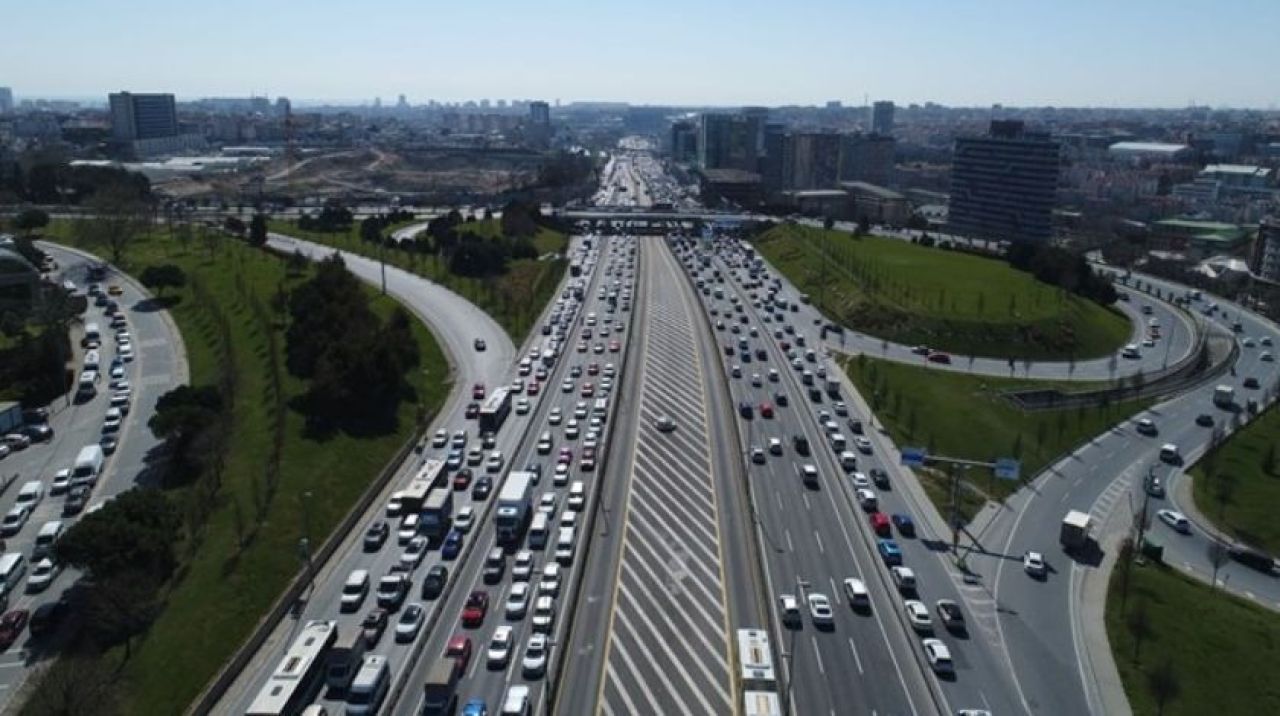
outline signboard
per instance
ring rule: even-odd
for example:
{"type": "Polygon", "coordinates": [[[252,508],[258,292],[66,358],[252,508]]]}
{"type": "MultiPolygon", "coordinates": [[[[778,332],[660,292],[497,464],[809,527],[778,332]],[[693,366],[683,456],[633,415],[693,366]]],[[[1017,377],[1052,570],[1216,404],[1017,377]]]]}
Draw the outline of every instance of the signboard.
{"type": "Polygon", "coordinates": [[[923,466],[927,454],[925,448],[917,447],[906,447],[901,450],[901,464],[908,467],[919,468],[923,466]]]}
{"type": "Polygon", "coordinates": [[[994,473],[997,478],[1007,480],[1018,480],[1020,476],[1020,461],[1010,458],[998,458],[994,464],[994,473]]]}

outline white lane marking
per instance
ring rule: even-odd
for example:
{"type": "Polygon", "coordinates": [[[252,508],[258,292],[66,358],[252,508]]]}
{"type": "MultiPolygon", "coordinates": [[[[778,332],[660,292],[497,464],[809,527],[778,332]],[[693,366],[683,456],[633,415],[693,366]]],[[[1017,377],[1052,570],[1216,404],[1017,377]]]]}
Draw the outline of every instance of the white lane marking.
{"type": "Polygon", "coordinates": [[[820,673],[825,677],[825,670],[821,655],[820,649],[818,645],[816,637],[812,637],[811,639],[813,646],[818,669],[820,673]]]}
{"type": "Polygon", "coordinates": [[[859,674],[865,673],[863,667],[858,650],[852,637],[851,636],[848,640],[849,647],[854,657],[859,674]]]}

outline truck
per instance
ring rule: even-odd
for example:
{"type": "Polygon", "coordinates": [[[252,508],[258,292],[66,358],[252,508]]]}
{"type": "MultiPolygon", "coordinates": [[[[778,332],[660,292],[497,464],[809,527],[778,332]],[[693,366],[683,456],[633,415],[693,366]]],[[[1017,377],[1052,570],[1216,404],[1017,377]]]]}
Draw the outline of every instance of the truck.
{"type": "Polygon", "coordinates": [[[532,489],[538,478],[537,474],[529,471],[512,471],[508,475],[499,494],[495,514],[495,526],[498,544],[514,544],[519,542],[530,521],[532,489]]]}
{"type": "Polygon", "coordinates": [[[827,377],[825,388],[828,396],[834,399],[840,399],[840,381],[833,377],[827,377]]]}
{"type": "Polygon", "coordinates": [[[1214,405],[1223,408],[1230,408],[1234,403],[1234,389],[1232,386],[1223,384],[1215,387],[1213,399],[1214,405]]]}
{"type": "Polygon", "coordinates": [[[16,402],[5,402],[0,404],[0,434],[16,431],[24,424],[22,406],[16,402]]]}
{"type": "Polygon", "coordinates": [[[453,490],[446,486],[441,486],[431,490],[422,506],[420,513],[419,530],[430,539],[439,539],[444,537],[451,523],[453,500],[453,490]]]}
{"type": "Polygon", "coordinates": [[[1063,519],[1060,530],[1060,542],[1065,551],[1069,551],[1082,549],[1088,544],[1092,520],[1089,514],[1078,510],[1070,510],[1063,519]]]}
{"type": "Polygon", "coordinates": [[[423,716],[433,716],[453,713],[457,702],[456,689],[461,670],[460,664],[454,657],[440,656],[432,665],[424,682],[422,712],[423,716]]]}

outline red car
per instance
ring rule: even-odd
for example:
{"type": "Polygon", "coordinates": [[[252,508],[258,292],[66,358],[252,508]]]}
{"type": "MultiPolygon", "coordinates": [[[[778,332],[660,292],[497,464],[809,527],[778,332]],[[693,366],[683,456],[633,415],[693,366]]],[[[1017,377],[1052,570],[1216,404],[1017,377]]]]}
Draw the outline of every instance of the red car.
{"type": "Polygon", "coordinates": [[[594,362],[587,365],[587,374],[593,376],[599,374],[599,364],[594,362]]]}
{"type": "Polygon", "coordinates": [[[587,382],[582,385],[581,392],[581,397],[588,398],[594,396],[594,387],[591,382],[587,382]]]}
{"type": "Polygon", "coordinates": [[[760,413],[763,418],[774,418],[774,407],[768,402],[764,402],[760,404],[759,409],[760,413]]]}
{"type": "Polygon", "coordinates": [[[467,419],[474,419],[478,417],[480,410],[480,404],[476,402],[471,402],[466,406],[465,417],[467,419]]]}
{"type": "Polygon", "coordinates": [[[571,449],[567,447],[562,447],[559,452],[557,462],[559,463],[568,464],[572,462],[573,457],[573,453],[571,449]]]}
{"type": "Polygon", "coordinates": [[[889,517],[884,512],[876,511],[869,516],[870,523],[876,534],[882,537],[891,537],[891,523],[889,517]]]}
{"type": "Polygon", "coordinates": [[[28,621],[30,614],[28,610],[18,609],[5,613],[0,619],[0,651],[8,649],[17,639],[21,634],[28,621]]]}
{"type": "Polygon", "coordinates": [[[583,471],[590,471],[594,470],[596,460],[595,449],[591,447],[586,447],[583,451],[581,459],[580,466],[583,471]]]}
{"type": "Polygon", "coordinates": [[[609,351],[615,353],[619,352],[620,348],[620,342],[616,340],[609,341],[609,351]]]}
{"type": "Polygon", "coordinates": [[[458,663],[461,671],[465,671],[472,653],[472,642],[470,638],[464,635],[454,635],[447,644],[445,656],[454,658],[458,663]]]}
{"type": "Polygon", "coordinates": [[[951,358],[949,354],[935,351],[931,353],[927,356],[927,361],[942,364],[951,364],[951,358]]]}
{"type": "Polygon", "coordinates": [[[482,590],[477,590],[470,593],[465,603],[461,618],[462,626],[474,628],[481,625],[485,618],[489,604],[489,596],[487,592],[482,590]]]}
{"type": "Polygon", "coordinates": [[[473,387],[472,395],[474,400],[483,400],[486,394],[485,385],[482,383],[476,383],[473,387]]]}
{"type": "Polygon", "coordinates": [[[537,382],[532,382],[528,384],[525,392],[529,396],[538,396],[540,389],[540,384],[537,382]]]}
{"type": "Polygon", "coordinates": [[[472,480],[473,474],[472,470],[468,468],[463,468],[456,473],[453,478],[453,488],[456,490],[467,490],[472,480]]]}

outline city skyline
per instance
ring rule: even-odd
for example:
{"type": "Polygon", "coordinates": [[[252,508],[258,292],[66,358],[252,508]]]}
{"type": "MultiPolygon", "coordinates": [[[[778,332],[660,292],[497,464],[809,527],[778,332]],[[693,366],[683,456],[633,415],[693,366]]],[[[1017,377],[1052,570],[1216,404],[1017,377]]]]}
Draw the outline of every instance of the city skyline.
{"type": "Polygon", "coordinates": [[[263,8],[243,0],[180,9],[148,0],[129,8],[80,13],[93,23],[58,15],[55,8],[31,4],[10,12],[12,39],[0,48],[0,65],[24,69],[1,80],[19,98],[103,98],[111,91],[173,92],[181,99],[215,96],[285,95],[303,102],[362,103],[379,96],[388,104],[403,92],[413,104],[513,97],[691,106],[814,105],[833,99],[860,106],[864,97],[895,100],[900,106],[930,101],[949,106],[1183,107],[1189,104],[1274,109],[1278,95],[1265,70],[1280,61],[1280,49],[1270,40],[1280,28],[1280,4],[1243,0],[1228,14],[1204,0],[1193,0],[1174,9],[1153,0],[1141,0],[1118,7],[1092,0],[1060,8],[1001,2],[978,15],[937,0],[916,0],[891,7],[812,0],[784,11],[759,3],[706,2],[690,7],[660,0],[635,17],[622,8],[588,6],[564,0],[537,7],[503,1],[468,7],[423,8],[400,0],[384,0],[365,14],[397,19],[374,25],[360,38],[338,14],[344,6],[329,0],[292,8],[263,8]],[[1234,52],[1193,52],[1197,37],[1225,37],[1254,54],[1241,63],[1234,52]],[[147,28],[145,42],[120,43],[142,26],[147,28]],[[76,48],[49,53],[52,46],[76,48]]]}

